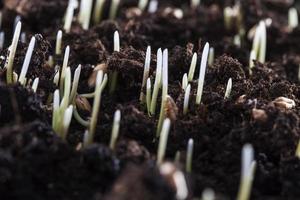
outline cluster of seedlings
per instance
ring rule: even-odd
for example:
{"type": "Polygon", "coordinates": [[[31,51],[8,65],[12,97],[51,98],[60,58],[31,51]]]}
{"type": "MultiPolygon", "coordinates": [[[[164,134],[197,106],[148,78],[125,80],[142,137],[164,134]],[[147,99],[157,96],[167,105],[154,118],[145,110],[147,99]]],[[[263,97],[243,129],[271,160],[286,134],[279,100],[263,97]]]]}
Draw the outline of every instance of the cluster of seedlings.
{"type": "Polygon", "coordinates": [[[180,1],[136,0],[39,0],[5,0],[1,3],[0,24],[0,143],[0,199],[7,199],[162,199],[199,199],[206,200],[229,199],[245,200],[252,199],[299,199],[300,171],[300,50],[296,43],[300,43],[297,3],[292,0],[239,1],[203,0],[180,1]],[[57,9],[58,15],[52,18],[52,9],[57,9]],[[36,19],[44,20],[41,24],[36,19]]]}

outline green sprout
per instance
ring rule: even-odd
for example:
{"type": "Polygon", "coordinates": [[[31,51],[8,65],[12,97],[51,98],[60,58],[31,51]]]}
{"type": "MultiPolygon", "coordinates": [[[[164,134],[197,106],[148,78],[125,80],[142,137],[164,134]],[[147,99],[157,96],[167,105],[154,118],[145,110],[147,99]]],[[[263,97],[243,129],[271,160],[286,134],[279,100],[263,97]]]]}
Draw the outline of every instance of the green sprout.
{"type": "Polygon", "coordinates": [[[25,59],[22,66],[21,71],[19,78],[19,82],[24,86],[26,83],[26,75],[28,70],[32,55],[34,49],[35,43],[36,40],[34,36],[32,37],[27,50],[25,57],[25,59]]]}
{"type": "Polygon", "coordinates": [[[160,134],[159,143],[157,154],[157,164],[158,166],[162,164],[165,156],[166,149],[168,138],[169,133],[170,129],[171,123],[170,119],[166,118],[163,123],[163,126],[160,134]]]}
{"type": "Polygon", "coordinates": [[[140,98],[141,103],[145,103],[146,99],[145,100],[145,95],[143,91],[144,87],[145,88],[147,81],[147,80],[149,76],[150,69],[151,55],[151,47],[149,46],[148,45],[146,53],[146,57],[144,66],[144,70],[142,84],[140,96],[139,100],[140,98]]]}
{"type": "Polygon", "coordinates": [[[112,130],[110,143],[110,147],[113,151],[115,148],[116,143],[119,133],[120,126],[121,114],[120,110],[117,110],[114,115],[114,118],[112,130]]]}
{"type": "Polygon", "coordinates": [[[256,167],[256,162],[254,159],[254,151],[252,145],[248,144],[245,144],[242,151],[242,164],[241,179],[237,200],[249,200],[250,198],[251,191],[254,175],[256,167]]]}
{"type": "Polygon", "coordinates": [[[13,65],[15,56],[18,43],[18,41],[20,37],[21,29],[22,25],[20,21],[16,25],[13,38],[11,46],[9,48],[9,54],[6,61],[5,66],[6,70],[6,79],[8,84],[12,84],[14,82],[13,75],[13,65]]]}
{"type": "Polygon", "coordinates": [[[203,51],[202,56],[199,75],[198,81],[198,85],[196,99],[196,104],[199,105],[200,105],[202,97],[204,83],[205,75],[207,64],[208,57],[209,51],[209,43],[206,43],[203,51]]]}
{"type": "Polygon", "coordinates": [[[194,141],[193,139],[189,139],[187,149],[186,167],[186,171],[189,173],[193,172],[192,171],[192,165],[193,153],[194,145],[194,141]]]}
{"type": "Polygon", "coordinates": [[[150,114],[153,115],[155,115],[156,106],[157,102],[157,99],[160,86],[161,88],[162,71],[162,63],[163,57],[161,49],[158,49],[157,54],[157,62],[156,71],[155,80],[154,84],[152,97],[151,102],[150,114]]]}
{"type": "Polygon", "coordinates": [[[230,96],[232,89],[232,78],[229,78],[226,89],[224,97],[224,99],[228,99],[230,96]]]}
{"type": "Polygon", "coordinates": [[[93,19],[95,24],[99,24],[101,20],[102,16],[102,14],[104,6],[105,0],[96,0],[96,2],[94,10],[94,14],[93,19]]]}

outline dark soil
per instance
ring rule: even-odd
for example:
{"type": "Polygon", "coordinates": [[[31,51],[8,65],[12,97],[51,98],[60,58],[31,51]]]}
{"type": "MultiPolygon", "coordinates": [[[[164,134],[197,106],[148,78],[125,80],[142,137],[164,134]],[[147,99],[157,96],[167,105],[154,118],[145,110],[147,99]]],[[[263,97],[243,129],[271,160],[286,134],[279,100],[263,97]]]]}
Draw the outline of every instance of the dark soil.
{"type": "MultiPolygon", "coordinates": [[[[111,1],[105,1],[102,23],[96,24],[92,21],[89,30],[83,30],[74,17],[71,33],[63,33],[62,48],[62,55],[55,55],[55,43],[57,31],[63,29],[63,19],[68,4],[68,0],[2,0],[0,4],[2,15],[1,31],[5,32],[5,47],[0,54],[0,200],[35,199],[79,200],[84,199],[103,200],[177,199],[173,183],[160,173],[160,169],[156,165],[156,156],[158,144],[156,132],[161,101],[161,94],[159,93],[155,116],[149,116],[144,105],[139,102],[147,45],[152,46],[150,77],[153,85],[156,73],[156,52],[160,48],[169,50],[169,94],[174,100],[178,112],[172,112],[172,124],[166,152],[166,160],[173,163],[176,152],[180,152],[180,159],[175,168],[184,172],[190,190],[188,199],[200,199],[203,189],[212,188],[219,199],[235,199],[239,188],[241,165],[241,151],[244,144],[249,143],[254,146],[257,165],[250,199],[265,200],[300,199],[300,160],[294,155],[300,138],[300,88],[298,74],[300,59],[300,28],[288,29],[288,9],[297,5],[296,0],[250,0],[240,1],[246,35],[242,38],[241,46],[234,45],[233,38],[238,33],[235,26],[232,30],[225,29],[223,9],[227,6],[234,6],[235,0],[202,0],[200,6],[195,9],[190,8],[188,1],[174,0],[159,1],[157,13],[140,12],[137,7],[138,0],[121,0],[116,20],[108,19],[111,1]],[[110,76],[114,72],[118,72],[117,87],[112,95],[109,91],[109,82],[103,93],[94,142],[90,147],[82,147],[85,128],[73,118],[66,142],[60,139],[52,129],[52,96],[57,86],[52,82],[56,72],[55,65],[62,66],[64,49],[70,45],[69,65],[73,74],[78,65],[82,66],[78,94],[93,93],[97,71],[101,69],[110,76]],[[26,41],[19,42],[14,63],[14,71],[19,75],[31,36],[36,36],[36,44],[28,71],[27,78],[32,80],[39,76],[39,86],[36,94],[29,86],[24,87],[19,84],[6,85],[6,71],[3,67],[8,54],[16,16],[20,16],[26,41]],[[253,74],[249,73],[249,58],[252,42],[247,36],[248,31],[261,20],[271,18],[272,22],[267,29],[267,63],[254,62],[253,74]],[[207,67],[202,103],[199,107],[195,103],[199,68],[203,47],[207,41],[215,51],[215,61],[207,67]],[[188,115],[183,115],[184,92],[181,85],[183,74],[188,73],[193,53],[197,53],[197,66],[191,92],[188,115]],[[114,113],[118,108],[121,112],[121,118],[119,136],[115,150],[109,148],[114,113]],[[186,149],[189,138],[195,139],[192,173],[185,172],[186,149]],[[296,106],[289,110],[273,102],[279,97],[285,97],[295,101],[296,106]],[[117,29],[120,35],[121,52],[113,52],[113,34],[117,29]],[[233,86],[230,98],[224,99],[228,78],[232,78],[233,86]],[[54,66],[49,66],[49,56],[54,56],[54,66]],[[182,18],[177,15],[179,10],[183,14],[182,18]],[[258,111],[263,115],[256,115],[258,111]]],[[[84,119],[88,119],[91,111],[82,107],[77,109],[84,119]]],[[[87,104],[93,105],[93,99],[80,99],[87,104]]],[[[75,15],[80,11],[76,8],[75,15]]]]}

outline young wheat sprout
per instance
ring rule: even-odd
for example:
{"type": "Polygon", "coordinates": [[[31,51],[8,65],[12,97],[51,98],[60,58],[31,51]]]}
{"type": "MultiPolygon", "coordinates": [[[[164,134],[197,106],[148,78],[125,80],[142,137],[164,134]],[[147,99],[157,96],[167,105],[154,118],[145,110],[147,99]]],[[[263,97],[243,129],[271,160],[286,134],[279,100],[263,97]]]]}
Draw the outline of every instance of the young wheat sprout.
{"type": "Polygon", "coordinates": [[[71,72],[70,67],[67,67],[65,73],[64,85],[64,89],[62,101],[61,106],[63,109],[64,110],[68,107],[70,99],[71,87],[71,72]]]}
{"type": "Polygon", "coordinates": [[[120,40],[119,33],[120,32],[116,31],[114,33],[114,51],[119,52],[120,52],[120,40]]]}
{"type": "Polygon", "coordinates": [[[211,189],[207,188],[209,189],[205,189],[202,193],[202,200],[215,200],[215,192],[211,189]]]}
{"type": "Polygon", "coordinates": [[[1,51],[4,47],[5,41],[5,34],[2,30],[2,32],[0,32],[0,49],[1,51]]]}
{"type": "Polygon", "coordinates": [[[80,6],[80,8],[78,20],[84,30],[87,30],[89,27],[91,16],[92,10],[93,0],[82,0],[80,6]]]}
{"type": "Polygon", "coordinates": [[[148,2],[148,0],[139,0],[138,7],[141,11],[144,11],[147,6],[148,2]]]}
{"type": "Polygon", "coordinates": [[[251,76],[252,72],[252,68],[254,67],[254,62],[253,61],[257,59],[256,57],[256,53],[253,49],[250,53],[249,66],[249,71],[251,76]]]}
{"type": "Polygon", "coordinates": [[[201,0],[191,0],[191,6],[193,9],[197,8],[200,4],[201,0]]]}
{"type": "Polygon", "coordinates": [[[26,76],[29,66],[31,59],[35,44],[36,39],[34,38],[36,37],[32,37],[27,50],[25,58],[21,71],[19,78],[19,82],[24,86],[26,83],[26,76]]]}
{"type": "Polygon", "coordinates": [[[96,4],[95,5],[93,19],[95,24],[99,24],[101,20],[102,16],[103,9],[105,1],[106,0],[96,0],[96,4]]]}
{"type": "Polygon", "coordinates": [[[73,104],[74,104],[77,93],[77,92],[79,81],[81,70],[81,65],[79,65],[76,69],[74,75],[74,79],[72,84],[72,88],[70,98],[70,102],[68,103],[73,104]]]}
{"type": "Polygon", "coordinates": [[[58,69],[54,77],[53,82],[57,87],[59,83],[60,73],[58,69]]]}
{"type": "Polygon", "coordinates": [[[293,7],[294,8],[290,8],[288,14],[288,25],[291,30],[292,30],[297,27],[299,22],[298,21],[298,14],[297,9],[293,7]]]}
{"type": "MultiPolygon", "coordinates": [[[[110,86],[109,90],[110,94],[114,93],[115,90],[117,85],[118,73],[117,71],[113,71],[111,75],[110,86]]],[[[120,39],[118,31],[115,31],[114,34],[114,51],[116,52],[120,52],[120,39]]]]}
{"type": "Polygon", "coordinates": [[[191,173],[192,171],[192,165],[193,153],[194,145],[194,141],[193,139],[189,139],[187,149],[186,167],[186,172],[191,173]]]}
{"type": "Polygon", "coordinates": [[[70,48],[68,45],[65,50],[65,51],[64,57],[63,64],[61,72],[60,83],[60,90],[61,94],[62,94],[64,90],[63,91],[64,83],[65,76],[67,65],[68,67],[68,62],[70,54],[70,48]]]}
{"type": "Polygon", "coordinates": [[[60,99],[60,97],[59,90],[57,90],[59,89],[55,90],[53,99],[53,103],[52,124],[53,129],[56,130],[56,127],[58,126],[57,122],[58,124],[58,120],[57,120],[59,116],[60,99]]]}
{"type": "Polygon", "coordinates": [[[72,117],[73,113],[73,107],[71,104],[66,110],[64,114],[63,121],[63,126],[61,136],[63,140],[65,140],[68,132],[72,117]]]}
{"type": "Polygon", "coordinates": [[[78,6],[78,1],[76,0],[69,0],[69,5],[68,5],[65,17],[64,28],[65,32],[68,33],[71,31],[71,28],[74,15],[74,11],[78,6]]]}
{"type": "Polygon", "coordinates": [[[204,83],[205,75],[207,64],[208,57],[209,51],[209,43],[206,43],[203,51],[202,56],[200,68],[198,83],[197,93],[196,98],[196,104],[199,105],[200,105],[202,97],[204,83]]]}
{"type": "Polygon", "coordinates": [[[197,53],[194,53],[192,59],[189,70],[188,76],[188,80],[189,82],[193,81],[194,77],[195,69],[196,69],[197,59],[197,53]]]}
{"type": "Polygon", "coordinates": [[[121,118],[121,114],[120,110],[117,110],[114,115],[113,127],[112,130],[110,144],[110,149],[114,150],[115,148],[116,142],[119,134],[120,122],[121,118]]]}
{"type": "MultiPolygon", "coordinates": [[[[103,86],[104,81],[103,80],[103,72],[101,69],[99,72],[98,70],[96,81],[95,93],[93,106],[91,119],[89,128],[88,135],[87,145],[92,144],[94,137],[95,132],[98,119],[98,116],[100,107],[102,91],[105,86],[104,84],[103,86]]],[[[105,83],[106,85],[106,82],[105,83]]]]}
{"type": "Polygon", "coordinates": [[[155,115],[156,106],[157,102],[157,100],[159,89],[161,85],[162,73],[162,61],[163,57],[161,49],[158,49],[157,54],[157,60],[156,73],[155,80],[154,84],[152,97],[151,102],[150,114],[153,115],[155,115]]]}
{"type": "Polygon", "coordinates": [[[114,19],[116,18],[117,12],[119,6],[120,0],[112,0],[111,3],[109,14],[109,19],[113,20],[114,19]]]}
{"type": "Polygon", "coordinates": [[[166,48],[163,52],[163,58],[162,79],[162,97],[160,113],[158,124],[157,133],[157,137],[159,137],[159,133],[160,133],[165,116],[165,108],[166,102],[168,95],[168,51],[166,48]]]}
{"type": "Polygon", "coordinates": [[[186,88],[184,98],[183,110],[183,114],[186,115],[188,112],[189,102],[191,89],[191,85],[189,83],[188,86],[186,88]]]}
{"type": "Polygon", "coordinates": [[[224,99],[228,99],[230,96],[232,89],[232,78],[229,78],[226,89],[224,97],[224,99]]]}
{"type": "Polygon", "coordinates": [[[254,151],[252,145],[248,144],[245,144],[242,151],[242,164],[241,179],[240,186],[238,194],[237,200],[249,200],[250,198],[251,191],[254,175],[256,166],[256,162],[254,159],[254,151]]]}
{"type": "Polygon", "coordinates": [[[145,101],[145,96],[143,91],[146,85],[148,77],[149,77],[150,66],[151,58],[151,47],[149,46],[148,45],[146,53],[146,57],[144,67],[144,71],[143,75],[142,86],[140,95],[140,99],[141,103],[144,103],[145,101]]]}
{"type": "Polygon", "coordinates": [[[256,28],[252,49],[250,55],[250,70],[253,66],[252,60],[257,60],[262,63],[265,63],[266,55],[267,36],[266,35],[266,23],[263,21],[262,20],[256,28]]]}
{"type": "Polygon", "coordinates": [[[55,54],[57,55],[61,55],[62,51],[62,32],[63,31],[59,30],[56,37],[56,45],[55,54]]]}
{"type": "Polygon", "coordinates": [[[166,118],[163,123],[163,125],[160,136],[159,141],[159,143],[157,155],[157,164],[158,166],[161,165],[164,159],[168,138],[169,133],[170,129],[171,123],[170,119],[166,118]]]}
{"type": "Polygon", "coordinates": [[[20,37],[21,29],[22,25],[20,21],[19,21],[16,26],[12,42],[11,46],[9,48],[9,54],[7,59],[5,65],[7,71],[6,72],[6,79],[8,84],[14,83],[13,82],[13,64],[15,56],[18,43],[19,37],[20,37]]]}
{"type": "Polygon", "coordinates": [[[149,13],[155,13],[157,11],[158,5],[158,1],[156,0],[150,0],[148,10],[149,13]]]}
{"type": "Polygon", "coordinates": [[[19,22],[21,22],[21,16],[19,15],[17,15],[14,20],[14,32],[19,22]]]}
{"type": "Polygon", "coordinates": [[[188,77],[186,73],[185,73],[182,79],[182,89],[185,90],[188,84],[188,77]]]}
{"type": "Polygon", "coordinates": [[[149,78],[147,79],[146,92],[146,102],[148,115],[150,115],[151,99],[151,89],[152,91],[151,84],[151,79],[149,78]]]}
{"type": "Polygon", "coordinates": [[[39,82],[39,78],[35,78],[32,85],[32,90],[36,93],[38,86],[39,82]]]}
{"type": "Polygon", "coordinates": [[[212,46],[209,50],[209,56],[208,61],[208,65],[211,65],[209,66],[213,65],[215,57],[214,49],[212,46]]]}

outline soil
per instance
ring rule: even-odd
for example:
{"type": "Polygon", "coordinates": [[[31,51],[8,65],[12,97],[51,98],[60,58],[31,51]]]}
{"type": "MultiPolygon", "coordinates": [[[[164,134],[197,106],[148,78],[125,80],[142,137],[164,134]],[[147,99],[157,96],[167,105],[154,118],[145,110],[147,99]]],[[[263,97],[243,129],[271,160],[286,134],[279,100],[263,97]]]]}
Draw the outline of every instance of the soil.
{"type": "MultiPolygon", "coordinates": [[[[212,188],[216,194],[216,199],[235,199],[238,192],[241,172],[241,150],[244,144],[249,143],[253,145],[257,164],[251,196],[255,200],[270,199],[275,200],[300,199],[300,160],[294,155],[300,138],[300,88],[298,74],[300,59],[300,27],[290,30],[288,26],[288,9],[297,5],[295,0],[248,0],[240,1],[246,35],[242,38],[241,46],[233,44],[233,38],[238,33],[235,26],[232,30],[225,29],[223,9],[227,6],[234,6],[235,0],[202,0],[200,6],[194,9],[190,8],[188,1],[168,0],[159,3],[157,13],[142,12],[137,8],[138,0],[121,1],[116,20],[107,19],[111,1],[105,1],[102,23],[96,24],[92,21],[89,30],[83,30],[74,17],[71,33],[63,33],[62,48],[62,55],[55,55],[55,43],[57,31],[63,28],[63,19],[68,4],[68,0],[2,0],[0,4],[2,15],[1,31],[5,32],[5,43],[0,55],[0,199],[6,200],[17,199],[43,199],[72,200],[91,199],[95,200],[176,199],[176,190],[168,178],[162,174],[156,164],[157,143],[156,132],[160,109],[158,105],[154,116],[149,116],[145,105],[139,102],[147,45],[151,46],[150,78],[153,84],[156,73],[156,53],[159,48],[168,49],[169,61],[169,94],[173,99],[179,112],[172,112],[172,124],[166,151],[166,161],[173,162],[177,152],[180,152],[179,162],[174,163],[175,168],[183,172],[189,187],[189,199],[200,199],[203,189],[212,188]],[[78,65],[82,65],[78,94],[93,93],[97,70],[101,69],[110,75],[114,72],[118,72],[117,87],[112,95],[109,91],[109,84],[103,92],[94,142],[90,147],[82,147],[85,128],[73,118],[66,142],[59,138],[52,129],[52,96],[57,86],[52,82],[56,72],[55,65],[62,66],[64,50],[69,45],[71,50],[68,63],[73,74],[78,65]],[[14,71],[19,75],[24,60],[30,38],[35,35],[36,43],[28,72],[27,79],[40,78],[36,94],[29,86],[24,87],[19,84],[6,84],[6,71],[3,67],[8,54],[16,16],[20,16],[22,23],[22,30],[25,34],[25,41],[19,41],[14,64],[14,71]],[[193,53],[197,53],[198,62],[194,77],[198,77],[203,47],[208,41],[215,51],[215,61],[207,67],[202,102],[200,106],[196,105],[197,79],[191,82],[191,90],[189,112],[184,116],[183,111],[184,92],[181,85],[183,74],[188,73],[193,53]],[[255,61],[251,74],[248,67],[252,41],[246,34],[262,19],[271,18],[272,22],[267,28],[267,63],[255,61]],[[118,108],[121,112],[119,137],[114,151],[109,148],[114,113],[118,108]],[[185,171],[186,151],[189,138],[194,138],[194,154],[191,174],[185,171]],[[295,108],[287,109],[274,101],[279,97],[285,97],[295,101],[295,108]],[[119,31],[121,46],[120,52],[113,52],[113,33],[119,31]],[[224,99],[228,78],[232,78],[233,86],[230,98],[224,99]],[[49,56],[54,56],[54,66],[49,65],[49,56]],[[177,14],[182,11],[183,17],[177,14]]],[[[79,112],[87,121],[91,113],[89,109],[78,108],[79,112]]],[[[92,107],[94,99],[80,99],[92,107]]],[[[161,104],[160,92],[157,105],[161,104]]]]}

